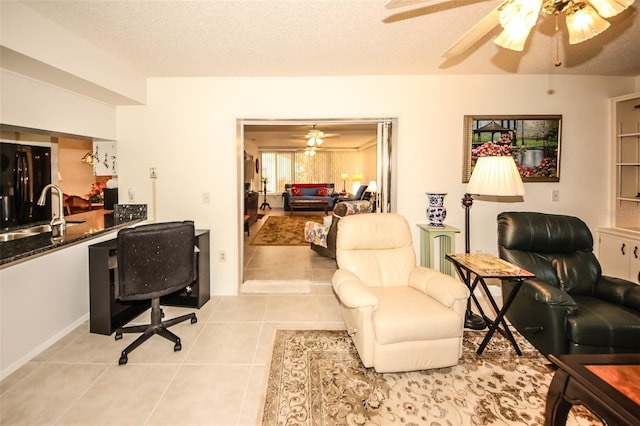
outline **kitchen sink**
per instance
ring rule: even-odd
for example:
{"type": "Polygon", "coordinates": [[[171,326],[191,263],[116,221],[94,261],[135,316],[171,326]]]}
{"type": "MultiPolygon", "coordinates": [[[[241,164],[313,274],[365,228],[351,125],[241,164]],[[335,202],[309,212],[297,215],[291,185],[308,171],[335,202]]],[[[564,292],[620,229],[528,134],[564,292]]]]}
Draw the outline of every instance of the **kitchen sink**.
{"type": "Polygon", "coordinates": [[[8,232],[0,234],[0,242],[5,242],[20,239],[39,234],[39,232],[31,232],[15,231],[11,231],[13,232],[8,232]]]}
{"type": "MultiPolygon", "coordinates": [[[[44,224],[42,225],[38,225],[27,228],[11,231],[5,232],[0,234],[0,242],[5,242],[25,238],[47,232],[51,232],[51,226],[48,224],[44,224]]],[[[70,227],[84,222],[67,222],[65,226],[70,227]]]]}

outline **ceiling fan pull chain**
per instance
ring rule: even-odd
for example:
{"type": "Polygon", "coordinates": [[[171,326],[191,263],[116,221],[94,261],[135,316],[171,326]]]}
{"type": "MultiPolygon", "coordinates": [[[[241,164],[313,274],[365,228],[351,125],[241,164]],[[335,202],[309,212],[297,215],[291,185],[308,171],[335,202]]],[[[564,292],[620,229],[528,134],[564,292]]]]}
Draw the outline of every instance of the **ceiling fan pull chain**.
{"type": "Polygon", "coordinates": [[[556,49],[556,60],[554,64],[557,67],[562,65],[562,62],[559,57],[559,30],[558,15],[556,12],[555,17],[555,29],[556,49]]]}

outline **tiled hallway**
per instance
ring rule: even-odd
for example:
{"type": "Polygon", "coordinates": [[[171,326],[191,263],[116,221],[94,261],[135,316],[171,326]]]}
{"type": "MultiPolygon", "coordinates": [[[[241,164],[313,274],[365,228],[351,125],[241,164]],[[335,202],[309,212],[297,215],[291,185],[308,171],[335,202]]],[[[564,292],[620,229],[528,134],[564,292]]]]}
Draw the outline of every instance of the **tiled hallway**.
{"type": "MultiPolygon", "coordinates": [[[[290,214],[282,209],[263,210],[266,216],[252,225],[250,231],[250,236],[244,235],[244,281],[251,280],[306,280],[316,283],[329,283],[333,274],[337,268],[335,260],[320,255],[310,249],[309,245],[301,246],[251,246],[250,243],[252,239],[266,220],[268,215],[281,215],[290,214]]],[[[323,212],[296,212],[296,215],[304,214],[316,216],[323,215],[323,212]]]]}

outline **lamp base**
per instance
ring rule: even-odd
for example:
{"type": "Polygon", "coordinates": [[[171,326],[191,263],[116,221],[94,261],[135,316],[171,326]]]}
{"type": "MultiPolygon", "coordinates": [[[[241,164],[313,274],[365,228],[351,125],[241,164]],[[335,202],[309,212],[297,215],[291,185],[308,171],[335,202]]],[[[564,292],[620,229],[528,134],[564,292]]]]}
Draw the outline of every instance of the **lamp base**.
{"type": "Polygon", "coordinates": [[[474,313],[467,309],[465,316],[464,324],[464,328],[476,330],[482,330],[486,328],[486,324],[484,320],[481,316],[474,313]]]}

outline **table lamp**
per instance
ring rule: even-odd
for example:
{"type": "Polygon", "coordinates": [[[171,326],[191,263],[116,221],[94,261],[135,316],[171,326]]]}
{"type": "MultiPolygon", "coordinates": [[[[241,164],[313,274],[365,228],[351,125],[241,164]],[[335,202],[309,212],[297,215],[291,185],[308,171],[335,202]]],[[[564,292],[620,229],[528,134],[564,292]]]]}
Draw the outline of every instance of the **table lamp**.
{"type": "MultiPolygon", "coordinates": [[[[523,183],[513,157],[509,156],[490,156],[478,158],[467,186],[465,195],[462,199],[462,204],[465,209],[465,253],[470,253],[470,230],[469,211],[473,203],[473,195],[498,196],[504,197],[509,196],[521,196],[526,193],[523,183]]],[[[473,329],[481,329],[485,328],[485,322],[481,317],[471,312],[470,305],[470,301],[468,301],[467,310],[465,320],[465,327],[473,329]]]]}
{"type": "Polygon", "coordinates": [[[348,173],[343,173],[342,172],[341,177],[343,180],[343,193],[346,193],[346,181],[348,178],[348,173]]]}

